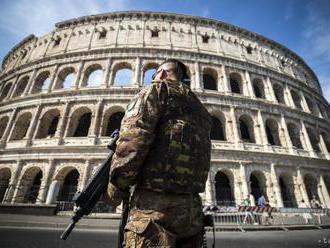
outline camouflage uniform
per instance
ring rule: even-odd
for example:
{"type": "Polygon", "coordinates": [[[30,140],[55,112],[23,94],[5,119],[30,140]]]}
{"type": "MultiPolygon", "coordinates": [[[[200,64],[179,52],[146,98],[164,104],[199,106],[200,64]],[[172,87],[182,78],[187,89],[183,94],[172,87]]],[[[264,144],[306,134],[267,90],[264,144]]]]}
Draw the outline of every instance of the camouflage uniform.
{"type": "Polygon", "coordinates": [[[127,191],[129,187],[134,185],[135,189],[130,201],[130,209],[128,222],[125,228],[125,247],[199,247],[202,240],[202,218],[201,201],[198,193],[203,193],[210,165],[210,138],[211,118],[207,111],[189,87],[180,82],[165,81],[153,83],[137,94],[129,104],[121,124],[121,131],[113,161],[110,173],[110,182],[114,185],[114,189],[119,191],[127,191]]]}

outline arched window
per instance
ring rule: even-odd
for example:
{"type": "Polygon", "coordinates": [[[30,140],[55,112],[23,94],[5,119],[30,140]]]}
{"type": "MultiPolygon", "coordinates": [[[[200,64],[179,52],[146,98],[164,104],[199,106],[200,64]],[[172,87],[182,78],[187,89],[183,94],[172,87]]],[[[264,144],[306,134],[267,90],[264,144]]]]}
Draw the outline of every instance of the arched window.
{"type": "Polygon", "coordinates": [[[220,171],[216,173],[215,179],[215,183],[216,197],[217,205],[224,206],[235,206],[234,198],[233,195],[233,191],[231,186],[230,181],[228,177],[224,172],[220,171]]]}
{"type": "Polygon", "coordinates": [[[217,84],[217,73],[214,69],[206,68],[205,68],[203,72],[203,81],[204,89],[212,90],[216,90],[218,89],[217,84]]]}
{"type": "Polygon", "coordinates": [[[301,102],[301,100],[299,96],[295,91],[291,90],[291,93],[294,104],[296,108],[301,109],[302,109],[301,102]]]}
{"type": "Polygon", "coordinates": [[[297,207],[297,203],[296,198],[294,192],[294,186],[292,176],[285,175],[281,175],[279,178],[279,182],[281,193],[282,198],[284,206],[285,207],[291,208],[295,208],[297,207]]]}
{"type": "Polygon", "coordinates": [[[8,117],[4,117],[0,119],[0,139],[1,139],[4,133],[8,123],[9,118],[8,117]]]}
{"type": "Polygon", "coordinates": [[[241,94],[243,93],[242,88],[242,80],[240,75],[236,73],[231,73],[229,79],[230,79],[230,83],[231,91],[232,93],[241,94]]]}
{"type": "Polygon", "coordinates": [[[41,182],[41,180],[43,176],[41,169],[35,176],[33,180],[32,184],[28,189],[24,197],[24,202],[29,203],[36,203],[40,188],[41,182]]]}
{"type": "Polygon", "coordinates": [[[306,128],[307,132],[309,138],[314,151],[316,152],[320,152],[320,147],[319,140],[317,136],[314,131],[310,128],[306,128]]]}
{"type": "Polygon", "coordinates": [[[300,137],[300,131],[295,124],[291,123],[289,123],[288,126],[288,130],[291,141],[293,145],[299,149],[303,149],[303,148],[300,137]]]}
{"type": "Polygon", "coordinates": [[[60,201],[71,202],[74,195],[77,191],[77,190],[79,175],[78,171],[75,169],[73,169],[65,176],[64,181],[59,194],[58,201],[60,201]]]}
{"type": "Polygon", "coordinates": [[[279,146],[281,146],[281,143],[279,137],[279,130],[277,122],[273,120],[269,119],[266,122],[265,128],[266,128],[267,139],[269,143],[269,144],[279,146]]]}
{"type": "Polygon", "coordinates": [[[73,137],[84,137],[88,136],[88,134],[91,122],[91,113],[84,113],[80,118],[78,122],[78,124],[74,132],[73,137]]]}
{"type": "Polygon", "coordinates": [[[265,99],[264,85],[263,84],[262,80],[258,79],[254,79],[253,81],[253,85],[254,93],[257,98],[260,98],[265,99]]]}
{"type": "Polygon", "coordinates": [[[251,192],[257,202],[260,196],[264,195],[265,198],[267,198],[266,185],[266,179],[262,171],[255,171],[251,173],[250,178],[250,184],[251,192]]]}
{"type": "Polygon", "coordinates": [[[224,129],[224,127],[221,121],[217,118],[212,116],[212,125],[211,132],[210,136],[212,140],[226,140],[224,129]]]}
{"type": "Polygon", "coordinates": [[[241,139],[241,140],[245,142],[255,143],[254,136],[253,124],[253,120],[248,116],[244,115],[239,118],[240,133],[241,139]]]}
{"type": "Polygon", "coordinates": [[[0,98],[0,102],[1,101],[3,100],[7,97],[12,85],[11,83],[10,83],[6,85],[2,91],[0,98]]]}
{"type": "Polygon", "coordinates": [[[305,96],[305,99],[307,103],[309,109],[312,114],[315,114],[315,109],[313,101],[309,98],[310,97],[305,96]]]}
{"type": "Polygon", "coordinates": [[[278,102],[279,103],[281,104],[285,104],[284,95],[283,87],[278,84],[274,84],[273,87],[275,96],[278,102]]]}
{"type": "Polygon", "coordinates": [[[47,91],[49,87],[50,81],[49,76],[50,78],[50,73],[48,71],[44,71],[38,75],[36,79],[32,90],[32,94],[43,92],[43,91],[47,91]]]}
{"type": "Polygon", "coordinates": [[[323,139],[328,153],[330,153],[330,140],[328,135],[324,132],[322,132],[321,135],[323,139]]]}
{"type": "Polygon", "coordinates": [[[0,170],[0,203],[5,200],[7,200],[3,198],[5,198],[6,192],[8,189],[11,177],[11,172],[9,168],[5,168],[0,170]]]}
{"type": "Polygon", "coordinates": [[[90,66],[85,70],[83,79],[82,84],[83,87],[93,87],[100,86],[102,82],[103,78],[103,69],[101,65],[97,64],[94,64],[90,66]]]}
{"type": "Polygon", "coordinates": [[[11,137],[11,140],[21,140],[26,136],[28,129],[29,128],[32,116],[31,113],[26,113],[22,115],[17,119],[14,130],[11,137]]]}
{"type": "Polygon", "coordinates": [[[36,138],[40,139],[48,137],[52,137],[54,136],[56,132],[60,114],[58,110],[54,109],[53,109],[44,114],[44,115],[41,119],[41,121],[39,127],[38,133],[36,137],[36,138]]]}
{"type": "Polygon", "coordinates": [[[114,85],[130,85],[132,81],[132,77],[133,73],[131,69],[129,68],[123,68],[116,71],[114,81],[114,85]]]}
{"type": "Polygon", "coordinates": [[[307,193],[309,200],[312,200],[314,195],[317,198],[315,199],[319,199],[318,192],[318,183],[314,176],[308,174],[304,176],[304,182],[307,193]]]}
{"type": "Polygon", "coordinates": [[[111,115],[108,120],[106,129],[104,131],[103,136],[110,136],[114,130],[119,129],[120,129],[121,122],[123,117],[124,117],[124,113],[122,112],[116,112],[111,115]]]}
{"type": "Polygon", "coordinates": [[[58,75],[57,81],[55,85],[55,89],[69,89],[74,86],[75,78],[75,71],[73,67],[68,67],[70,68],[64,68],[58,75]]]}
{"type": "Polygon", "coordinates": [[[24,77],[19,81],[15,92],[14,93],[13,97],[17,97],[21,96],[24,92],[29,80],[29,78],[30,77],[26,76],[24,77]]]}
{"type": "Polygon", "coordinates": [[[152,82],[153,78],[152,78],[155,73],[156,73],[156,69],[149,69],[144,72],[143,83],[144,85],[148,85],[152,82]]]}

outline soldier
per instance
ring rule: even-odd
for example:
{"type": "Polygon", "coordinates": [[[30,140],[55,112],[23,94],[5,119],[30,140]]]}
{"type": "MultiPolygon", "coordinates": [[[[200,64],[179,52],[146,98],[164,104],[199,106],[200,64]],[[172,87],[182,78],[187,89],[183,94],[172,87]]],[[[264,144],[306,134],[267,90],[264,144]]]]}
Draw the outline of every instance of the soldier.
{"type": "Polygon", "coordinates": [[[211,118],[208,112],[196,96],[183,81],[187,77],[184,63],[170,58],[158,67],[151,85],[142,89],[128,105],[121,126],[121,130],[110,173],[110,180],[108,188],[108,202],[114,207],[119,205],[124,197],[128,196],[129,188],[135,187],[130,196],[130,208],[128,221],[125,227],[125,247],[201,247],[203,236],[203,217],[201,200],[199,194],[204,191],[207,177],[210,166],[210,158],[211,144],[210,140],[211,118]]]}

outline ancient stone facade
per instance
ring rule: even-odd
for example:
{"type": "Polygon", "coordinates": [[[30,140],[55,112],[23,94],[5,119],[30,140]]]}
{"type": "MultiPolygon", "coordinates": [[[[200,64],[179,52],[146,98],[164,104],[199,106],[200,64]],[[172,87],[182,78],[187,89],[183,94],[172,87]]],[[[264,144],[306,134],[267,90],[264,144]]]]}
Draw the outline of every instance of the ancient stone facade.
{"type": "Polygon", "coordinates": [[[148,81],[148,76],[165,58],[177,58],[184,62],[189,71],[191,87],[205,105],[213,117],[212,142],[212,164],[203,199],[206,204],[232,205],[241,203],[242,199],[250,192],[257,198],[263,193],[274,207],[297,207],[303,198],[308,204],[313,194],[330,208],[330,108],[322,93],[317,77],[304,61],[297,55],[278,43],[260,35],[226,23],[204,18],[174,14],[151,12],[116,12],[107,14],[83,17],[56,24],[55,30],[41,37],[29,36],[13,48],[3,60],[0,76],[0,201],[16,203],[32,202],[38,204],[70,201],[73,192],[85,185],[95,169],[106,156],[108,136],[114,128],[118,127],[127,103],[148,81]]]}

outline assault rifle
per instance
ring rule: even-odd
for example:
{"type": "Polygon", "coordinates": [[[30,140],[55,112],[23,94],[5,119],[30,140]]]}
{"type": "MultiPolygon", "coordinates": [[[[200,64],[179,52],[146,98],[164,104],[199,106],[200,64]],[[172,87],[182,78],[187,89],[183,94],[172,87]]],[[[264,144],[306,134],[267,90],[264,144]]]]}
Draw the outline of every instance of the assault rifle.
{"type": "Polygon", "coordinates": [[[111,161],[116,148],[116,142],[119,137],[119,130],[117,129],[111,134],[109,143],[106,147],[110,150],[107,158],[96,172],[88,183],[81,192],[79,191],[74,195],[73,200],[76,206],[72,217],[71,216],[72,222],[61,235],[61,239],[66,240],[69,235],[74,228],[76,223],[85,215],[88,215],[92,210],[103,193],[106,192],[109,181],[109,173],[111,165],[111,161]]]}

